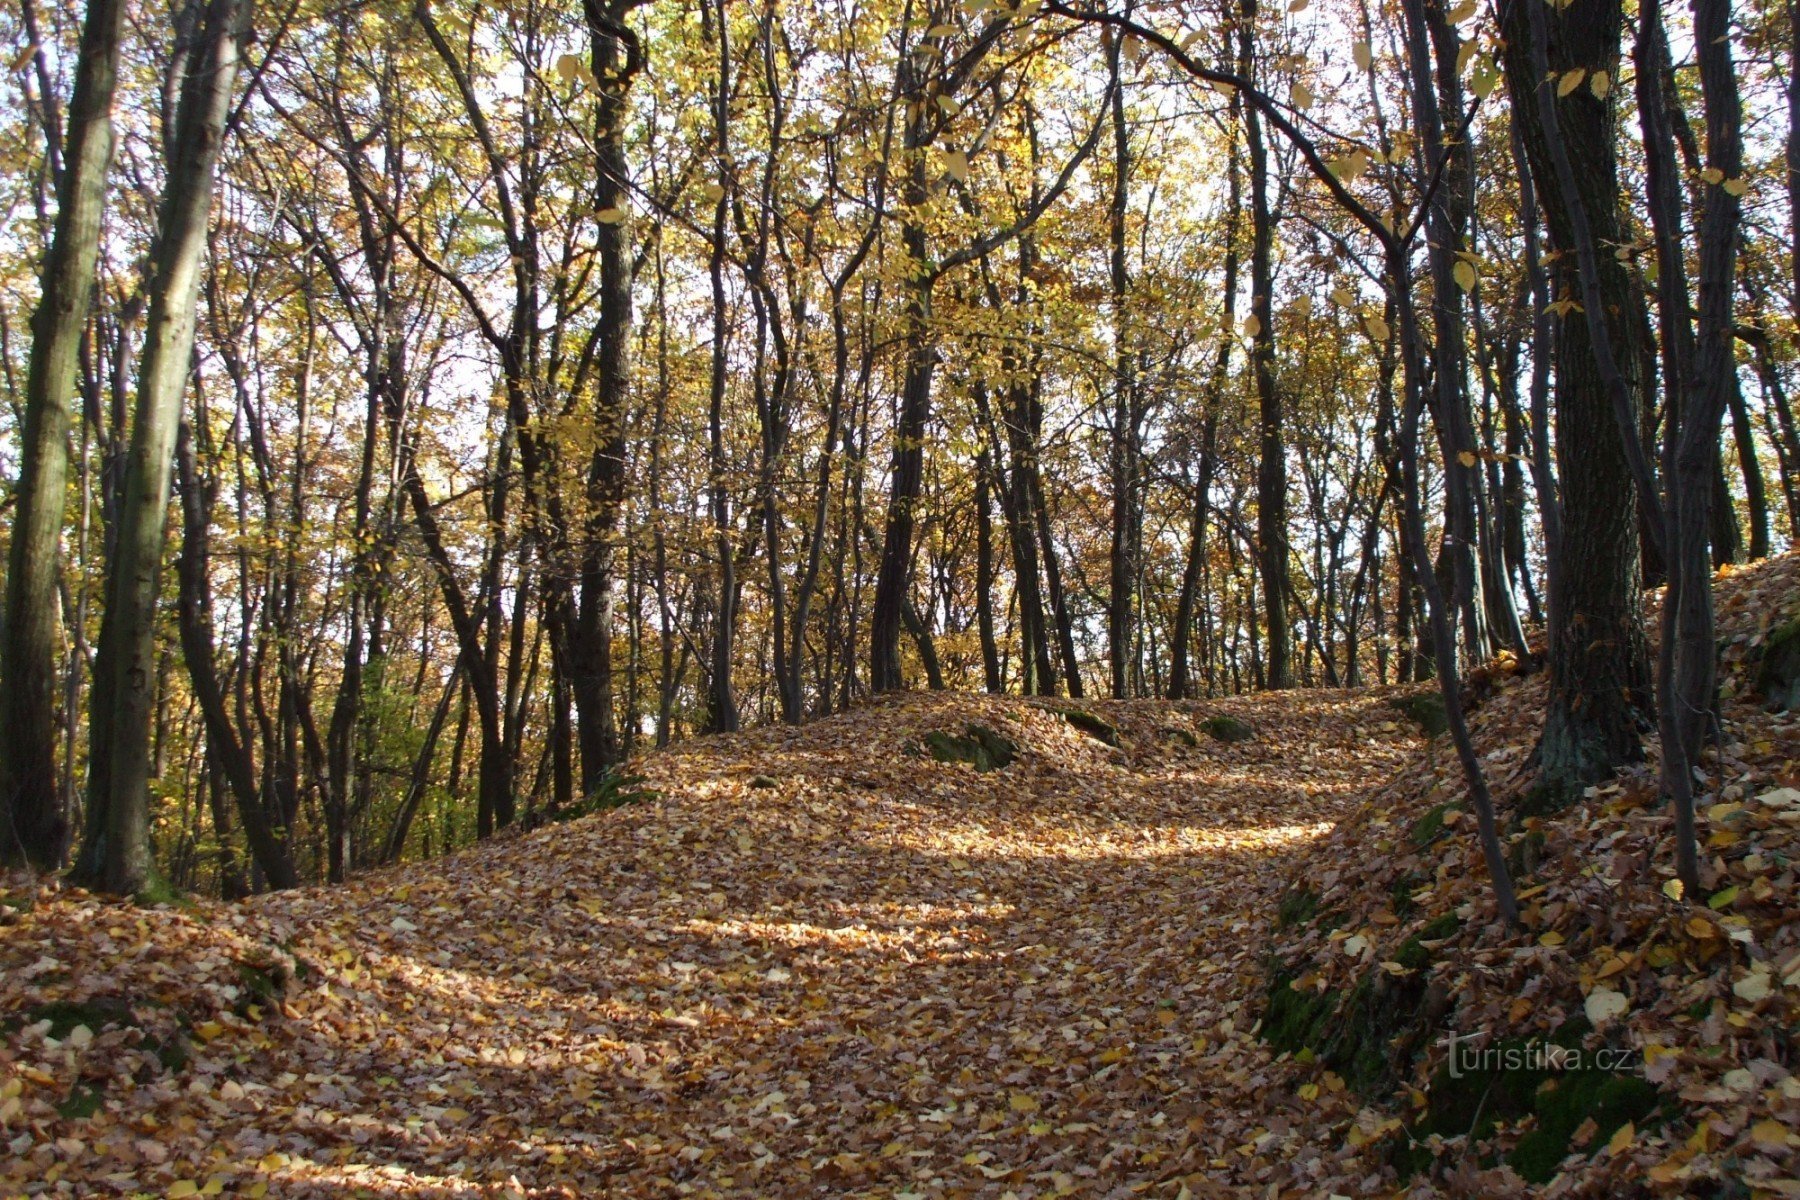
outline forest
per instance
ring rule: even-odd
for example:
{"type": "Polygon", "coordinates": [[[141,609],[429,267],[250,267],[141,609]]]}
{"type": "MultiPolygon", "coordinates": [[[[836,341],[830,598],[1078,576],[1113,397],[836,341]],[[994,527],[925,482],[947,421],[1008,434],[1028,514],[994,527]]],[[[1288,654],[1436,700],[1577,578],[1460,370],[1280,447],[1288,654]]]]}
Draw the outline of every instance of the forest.
{"type": "MultiPolygon", "coordinates": [[[[1460,675],[1503,656],[1551,676],[1540,750],[1545,793],[1574,794],[1641,756],[1645,731],[1698,756],[1713,689],[1710,572],[1790,545],[1800,510],[1800,446],[1792,412],[1800,177],[1791,172],[1800,19],[1781,6],[1470,3],[997,4],[324,3],[185,0],[170,11],[96,0],[81,10],[23,0],[8,10],[0,351],[9,552],[0,656],[6,856],[122,894],[163,887],[232,898],[446,851],[622,795],[633,753],[699,733],[813,720],[898,688],[1174,699],[1438,679],[1454,704],[1460,675]],[[1643,587],[1668,584],[1659,671],[1643,631],[1643,587]]],[[[1665,786],[1691,811],[1689,774],[1670,761],[1665,786]]]]}
{"type": "Polygon", "coordinates": [[[1604,0],[11,0],[0,6],[0,538],[0,1195],[322,1196],[1393,1197],[1800,1197],[1800,428],[1800,1],[1604,0]]]}

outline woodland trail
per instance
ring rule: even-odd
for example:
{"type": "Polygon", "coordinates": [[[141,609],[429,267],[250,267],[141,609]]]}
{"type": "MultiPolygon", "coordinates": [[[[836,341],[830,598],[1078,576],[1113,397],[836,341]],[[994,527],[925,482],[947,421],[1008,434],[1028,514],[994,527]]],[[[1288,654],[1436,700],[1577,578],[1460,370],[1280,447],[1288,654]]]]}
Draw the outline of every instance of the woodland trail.
{"type": "MultiPolygon", "coordinates": [[[[1150,702],[1090,703],[1121,735],[1118,750],[1024,699],[902,695],[798,730],[775,728],[691,742],[650,758],[644,769],[660,798],[339,887],[266,897],[231,919],[268,941],[286,941],[303,967],[278,1021],[225,1020],[201,1028],[194,1074],[132,1104],[161,1128],[109,1160],[117,1182],[222,1180],[233,1194],[266,1182],[268,1195],[975,1196],[1263,1194],[1284,1159],[1316,1156],[1287,1088],[1268,1087],[1271,1052],[1250,1034],[1275,904],[1297,847],[1322,833],[1420,744],[1379,692],[1270,695],[1192,706],[1150,702]],[[991,773],[920,757],[912,747],[930,729],[958,733],[979,721],[1017,742],[1018,760],[991,773]],[[1220,743],[1195,724],[1194,713],[1229,712],[1254,724],[1255,740],[1220,743]]],[[[158,943],[176,977],[197,970],[165,931],[158,943]]]]}

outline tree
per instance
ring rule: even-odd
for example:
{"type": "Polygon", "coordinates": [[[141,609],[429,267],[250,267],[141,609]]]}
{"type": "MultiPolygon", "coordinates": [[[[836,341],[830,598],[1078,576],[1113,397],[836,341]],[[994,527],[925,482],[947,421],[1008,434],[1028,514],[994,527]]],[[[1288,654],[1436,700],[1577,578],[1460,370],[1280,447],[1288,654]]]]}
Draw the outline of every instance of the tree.
{"type": "Polygon", "coordinates": [[[69,409],[75,386],[78,354],[91,302],[113,146],[112,114],[125,6],[122,0],[92,0],[85,15],[57,187],[57,222],[43,268],[41,297],[33,318],[19,477],[16,489],[3,618],[0,622],[0,720],[10,732],[0,749],[0,862],[52,869],[62,861],[69,831],[58,790],[55,727],[59,620],[57,591],[67,493],[69,409]]]}

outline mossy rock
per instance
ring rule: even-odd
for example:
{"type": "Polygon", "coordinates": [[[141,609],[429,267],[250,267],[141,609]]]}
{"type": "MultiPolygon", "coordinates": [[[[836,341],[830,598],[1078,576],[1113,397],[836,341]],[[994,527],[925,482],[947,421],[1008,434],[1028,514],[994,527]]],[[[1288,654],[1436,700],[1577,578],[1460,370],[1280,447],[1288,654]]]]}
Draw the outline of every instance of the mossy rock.
{"type": "Polygon", "coordinates": [[[1446,705],[1440,692],[1428,692],[1389,700],[1391,706],[1417,723],[1428,738],[1434,738],[1448,732],[1449,724],[1446,705]]]}
{"type": "MultiPolygon", "coordinates": [[[[179,1026],[163,1039],[148,1031],[127,1000],[116,996],[97,996],[84,1001],[53,1001],[34,1007],[0,1023],[0,1031],[9,1032],[44,1021],[50,1022],[45,1036],[59,1040],[66,1039],[77,1026],[86,1026],[93,1034],[116,1028],[137,1030],[141,1038],[139,1045],[153,1054],[165,1071],[178,1074],[188,1066],[191,1056],[187,1036],[188,1020],[182,1013],[174,1013],[179,1026]]],[[[65,1117],[89,1117],[98,1109],[100,1083],[88,1090],[77,1086],[57,1108],[65,1117]]]]}
{"type": "Polygon", "coordinates": [[[1075,729],[1109,746],[1116,748],[1121,747],[1121,740],[1117,728],[1102,718],[1091,712],[1077,708],[1059,708],[1049,709],[1060,716],[1075,729]]]}
{"type": "Polygon", "coordinates": [[[1178,745],[1191,749],[1198,747],[1198,740],[1190,730],[1179,727],[1166,727],[1161,731],[1165,738],[1178,745]]]}
{"type": "Polygon", "coordinates": [[[1790,711],[1800,708],[1800,617],[1796,617],[1773,630],[1763,644],[1756,685],[1771,711],[1790,711]]]}
{"type": "Polygon", "coordinates": [[[1003,769],[1016,758],[1017,748],[1013,742],[987,726],[970,723],[961,737],[938,729],[926,733],[922,740],[923,749],[937,762],[969,764],[979,772],[1003,769]]]}
{"type": "Polygon", "coordinates": [[[1227,743],[1236,743],[1255,739],[1255,729],[1247,722],[1227,714],[1219,714],[1208,718],[1201,722],[1201,727],[1215,740],[1227,743]]]}
{"type": "Polygon", "coordinates": [[[46,1021],[50,1023],[46,1036],[60,1041],[68,1036],[76,1027],[85,1025],[94,1034],[111,1027],[138,1027],[138,1021],[127,1002],[117,997],[100,996],[82,1002],[52,1001],[27,1010],[21,1018],[16,1018],[6,1023],[9,1030],[46,1021]]]}
{"type": "Polygon", "coordinates": [[[1640,1076],[1591,1066],[1592,1058],[1581,1049],[1588,1022],[1577,1016],[1542,1042],[1508,1039],[1474,1049],[1465,1044],[1454,1052],[1458,1061],[1440,1066],[1429,1085],[1426,1113],[1411,1129],[1411,1140],[1396,1147],[1393,1162],[1404,1177],[1427,1167],[1432,1159],[1427,1140],[1433,1133],[1445,1138],[1467,1135],[1471,1144],[1488,1138],[1501,1122],[1515,1126],[1530,1118],[1531,1126],[1505,1158],[1525,1181],[1541,1185],[1554,1177],[1566,1156],[1584,1149],[1573,1144],[1574,1135],[1590,1117],[1596,1126],[1584,1147],[1590,1154],[1605,1146],[1615,1131],[1627,1122],[1644,1122],[1659,1105],[1656,1089],[1640,1076]],[[1557,1064],[1552,1055],[1580,1054],[1580,1058],[1557,1064]]]}

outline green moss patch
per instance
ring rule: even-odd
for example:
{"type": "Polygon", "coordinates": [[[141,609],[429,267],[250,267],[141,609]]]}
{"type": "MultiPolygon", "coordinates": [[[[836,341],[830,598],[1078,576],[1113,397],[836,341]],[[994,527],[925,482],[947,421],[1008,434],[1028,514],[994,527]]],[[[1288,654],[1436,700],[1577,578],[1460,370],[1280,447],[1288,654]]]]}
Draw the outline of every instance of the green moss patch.
{"type": "Polygon", "coordinates": [[[1228,743],[1234,743],[1253,740],[1255,736],[1255,730],[1249,723],[1230,715],[1220,714],[1206,719],[1199,724],[1215,740],[1228,743]]]}
{"type": "Polygon", "coordinates": [[[1408,830],[1407,838],[1415,849],[1423,849],[1437,840],[1445,832],[1446,816],[1457,807],[1448,803],[1441,803],[1428,810],[1408,830]]]}
{"type": "Polygon", "coordinates": [[[1433,1039],[1448,1002],[1441,989],[1430,986],[1425,975],[1434,953],[1425,943],[1440,940],[1456,931],[1457,919],[1448,913],[1404,942],[1393,957],[1408,973],[1397,975],[1375,965],[1346,992],[1293,987],[1297,974],[1279,971],[1273,978],[1267,997],[1262,1035],[1274,1049],[1299,1055],[1309,1053],[1313,1059],[1337,1072],[1353,1090],[1375,1099],[1388,1095],[1433,1039]]]}
{"type": "Polygon", "coordinates": [[[1800,617],[1796,617],[1773,630],[1763,643],[1756,681],[1757,691],[1764,697],[1771,711],[1790,711],[1800,707],[1800,617]]]}
{"type": "Polygon", "coordinates": [[[1524,1180],[1538,1185],[1550,1181],[1570,1153],[1598,1151],[1625,1122],[1643,1122],[1658,1106],[1657,1089],[1637,1075],[1587,1066],[1591,1055],[1557,1060],[1556,1054],[1578,1054],[1588,1028],[1585,1020],[1576,1017],[1545,1042],[1531,1043],[1515,1038],[1457,1054],[1458,1062],[1440,1066],[1429,1085],[1426,1113],[1410,1130],[1410,1139],[1396,1148],[1393,1164],[1406,1176],[1427,1167],[1432,1159],[1429,1137],[1468,1137],[1471,1143],[1489,1138],[1501,1124],[1527,1127],[1505,1158],[1524,1180]],[[1593,1129],[1583,1129],[1591,1118],[1593,1129]]]}
{"type": "Polygon", "coordinates": [[[1115,726],[1093,713],[1083,709],[1047,706],[1047,710],[1059,716],[1075,729],[1109,746],[1117,748],[1121,746],[1120,734],[1115,726]]]}
{"type": "Polygon", "coordinates": [[[1436,691],[1392,699],[1390,705],[1417,723],[1426,737],[1438,737],[1449,730],[1447,711],[1442,695],[1436,691]]]}
{"type": "Polygon", "coordinates": [[[970,765],[980,772],[1002,769],[1010,765],[1016,756],[1017,748],[1013,742],[987,726],[970,723],[961,737],[938,729],[923,735],[921,746],[935,761],[946,763],[962,763],[970,765]]]}

